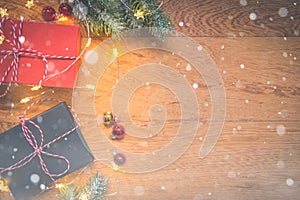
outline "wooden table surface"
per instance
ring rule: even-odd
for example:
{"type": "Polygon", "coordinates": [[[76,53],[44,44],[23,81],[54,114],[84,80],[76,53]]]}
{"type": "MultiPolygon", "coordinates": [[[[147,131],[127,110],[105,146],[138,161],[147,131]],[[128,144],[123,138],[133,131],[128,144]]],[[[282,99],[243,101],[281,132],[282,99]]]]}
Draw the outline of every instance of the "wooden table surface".
{"type": "MultiPolygon", "coordinates": [[[[161,166],[153,171],[138,173],[115,171],[110,163],[102,160],[113,160],[109,153],[110,149],[99,151],[99,145],[107,145],[97,142],[97,137],[90,137],[87,126],[83,120],[83,134],[93,152],[99,160],[90,165],[79,176],[77,171],[62,180],[68,181],[78,178],[79,185],[98,171],[110,178],[106,199],[220,199],[224,200],[231,199],[300,199],[300,85],[299,81],[300,77],[300,0],[257,0],[205,0],[201,1],[195,0],[164,0],[163,6],[170,15],[176,31],[194,40],[196,44],[205,50],[214,62],[222,81],[226,97],[226,116],[223,120],[224,124],[217,142],[207,156],[203,158],[199,157],[200,147],[206,142],[209,128],[218,122],[212,120],[214,100],[211,96],[211,87],[192,66],[191,70],[187,68],[189,61],[165,51],[143,49],[134,51],[122,56],[107,69],[97,82],[93,99],[95,115],[112,110],[111,104],[116,76],[123,77],[133,69],[148,63],[161,63],[184,75],[191,88],[194,83],[199,84],[194,90],[199,108],[197,130],[194,138],[182,137],[183,141],[189,140],[191,144],[178,159],[170,163],[161,158],[161,166]]],[[[152,154],[169,144],[177,137],[176,132],[182,122],[180,106],[183,102],[177,102],[172,91],[160,84],[150,84],[137,89],[129,101],[129,113],[133,122],[140,126],[147,126],[150,122],[148,111],[152,104],[160,104],[165,108],[167,115],[163,129],[153,137],[137,138],[129,133],[122,141],[113,142],[108,139],[109,130],[101,125],[97,128],[105,135],[99,135],[100,140],[112,144],[115,151],[122,151],[139,154],[152,154]]],[[[18,124],[17,114],[22,113],[28,104],[19,103],[22,98],[30,96],[34,99],[50,97],[65,101],[74,108],[89,106],[82,102],[78,103],[72,89],[42,87],[40,91],[31,91],[29,85],[17,85],[4,97],[0,99],[0,133],[18,124]]],[[[57,8],[60,2],[56,0],[47,1],[43,0],[35,1],[35,5],[30,10],[24,6],[27,1],[8,1],[0,0],[0,7],[7,7],[10,18],[18,19],[21,15],[30,20],[43,21],[40,13],[42,8],[49,5],[57,8]]],[[[58,199],[58,189],[50,189],[36,199],[58,199]]],[[[34,116],[51,107],[50,103],[37,106],[30,111],[30,115],[34,116]]],[[[104,38],[93,38],[90,50],[96,48],[104,38]]],[[[0,200],[12,199],[8,193],[0,193],[0,200]]],[[[128,160],[123,167],[138,165],[128,160]]],[[[157,76],[164,80],[164,76],[157,71],[153,76],[157,76]]],[[[179,145],[173,148],[174,152],[184,147],[179,145]]],[[[85,115],[79,111],[79,116],[85,115]]],[[[153,164],[149,163],[145,169],[153,164]]],[[[86,39],[84,34],[82,41],[86,39]]]]}

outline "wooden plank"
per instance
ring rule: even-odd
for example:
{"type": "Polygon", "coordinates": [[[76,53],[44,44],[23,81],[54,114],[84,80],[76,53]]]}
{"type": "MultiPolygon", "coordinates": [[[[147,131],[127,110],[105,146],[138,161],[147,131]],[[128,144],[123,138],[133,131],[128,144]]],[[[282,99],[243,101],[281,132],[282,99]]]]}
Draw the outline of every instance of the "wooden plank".
{"type": "Polygon", "coordinates": [[[299,36],[300,21],[299,17],[300,13],[299,1],[263,0],[256,1],[244,0],[226,0],[222,1],[214,0],[206,0],[202,1],[194,0],[184,0],[180,1],[164,0],[164,7],[172,17],[172,20],[175,25],[175,29],[189,36],[202,36],[207,37],[211,36],[218,37],[242,37],[263,36],[267,37],[280,36],[299,36]],[[255,20],[250,20],[250,15],[252,12],[252,16],[256,16],[255,20]],[[287,13],[286,16],[283,14],[287,13]],[[279,14],[280,11],[281,17],[279,14]]]}

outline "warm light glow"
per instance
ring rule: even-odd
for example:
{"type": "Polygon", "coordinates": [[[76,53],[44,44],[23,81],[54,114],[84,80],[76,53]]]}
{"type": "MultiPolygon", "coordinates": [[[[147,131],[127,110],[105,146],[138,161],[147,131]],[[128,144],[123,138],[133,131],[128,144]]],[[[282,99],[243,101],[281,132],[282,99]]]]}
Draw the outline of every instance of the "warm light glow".
{"type": "Polygon", "coordinates": [[[4,41],[5,40],[5,36],[4,35],[0,35],[0,43],[1,45],[4,41]]]}
{"type": "Polygon", "coordinates": [[[25,5],[26,7],[30,9],[33,5],[34,7],[34,3],[33,0],[28,0],[26,4],[25,5]]]}
{"type": "Polygon", "coordinates": [[[114,57],[118,57],[119,54],[117,48],[113,48],[112,50],[113,54],[114,57]]]}
{"type": "Polygon", "coordinates": [[[34,85],[31,89],[31,91],[36,91],[40,89],[41,87],[41,85],[36,85],[35,87],[34,85]]]}
{"type": "Polygon", "coordinates": [[[88,38],[88,40],[86,44],[86,47],[89,47],[91,44],[91,38],[88,38]]]}
{"type": "Polygon", "coordinates": [[[21,99],[20,103],[26,103],[30,101],[32,99],[29,97],[24,97],[26,98],[21,99]]]}
{"type": "Polygon", "coordinates": [[[8,16],[7,9],[5,8],[1,8],[0,6],[0,15],[2,18],[6,16],[8,16]]]}
{"type": "Polygon", "coordinates": [[[69,20],[68,17],[61,15],[58,16],[58,21],[61,22],[65,22],[69,20]]]}
{"type": "Polygon", "coordinates": [[[3,180],[0,180],[0,191],[3,192],[9,192],[9,188],[8,187],[3,180]]]}
{"type": "Polygon", "coordinates": [[[135,11],[137,12],[134,13],[134,15],[137,19],[141,19],[140,18],[144,20],[146,6],[144,6],[140,9],[135,11]]]}
{"type": "Polygon", "coordinates": [[[55,188],[60,189],[58,190],[65,188],[67,186],[65,184],[61,183],[57,184],[55,184],[55,188]]]}
{"type": "Polygon", "coordinates": [[[121,169],[119,166],[114,163],[113,162],[111,168],[115,171],[120,171],[121,169]]]}

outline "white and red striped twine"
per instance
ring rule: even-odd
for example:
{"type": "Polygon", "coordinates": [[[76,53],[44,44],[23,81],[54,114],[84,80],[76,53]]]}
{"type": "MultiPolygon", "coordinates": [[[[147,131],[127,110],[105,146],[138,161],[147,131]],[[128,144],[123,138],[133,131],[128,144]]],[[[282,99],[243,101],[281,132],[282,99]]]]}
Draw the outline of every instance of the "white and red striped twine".
{"type": "Polygon", "coordinates": [[[31,107],[38,103],[46,101],[58,101],[51,98],[46,99],[39,100],[29,105],[22,115],[19,115],[19,119],[21,120],[22,132],[25,138],[30,145],[34,151],[23,158],[14,164],[8,167],[4,168],[0,168],[0,175],[6,171],[10,171],[21,168],[26,165],[30,162],[37,156],[39,158],[39,162],[41,166],[43,171],[50,177],[53,182],[55,177],[59,177],[65,174],[69,171],[70,167],[70,161],[66,157],[59,155],[51,153],[46,152],[44,149],[49,147],[50,145],[63,138],[69,135],[79,128],[79,120],[75,112],[71,109],[74,116],[78,123],[72,129],[68,131],[56,138],[45,144],[44,143],[44,134],[40,126],[38,125],[30,119],[25,117],[26,114],[31,107]],[[67,165],[66,169],[60,173],[51,173],[42,157],[42,154],[52,157],[64,160],[67,165]],[[32,132],[25,123],[28,123],[34,126],[38,131],[41,138],[40,144],[38,144],[36,138],[32,132]]]}

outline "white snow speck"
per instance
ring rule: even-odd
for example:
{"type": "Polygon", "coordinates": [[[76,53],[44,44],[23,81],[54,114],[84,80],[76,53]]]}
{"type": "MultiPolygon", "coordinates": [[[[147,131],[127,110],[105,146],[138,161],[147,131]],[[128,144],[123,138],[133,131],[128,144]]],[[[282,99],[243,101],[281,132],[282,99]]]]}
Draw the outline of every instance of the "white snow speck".
{"type": "Polygon", "coordinates": [[[26,63],[26,67],[31,67],[31,63],[26,63]]]}
{"type": "Polygon", "coordinates": [[[99,57],[98,53],[94,50],[90,50],[89,52],[88,50],[84,57],[85,62],[89,64],[96,64],[99,58],[99,57]]]}
{"type": "Polygon", "coordinates": [[[179,26],[182,26],[180,27],[184,26],[184,22],[180,21],[182,22],[179,22],[179,26]]]}
{"type": "Polygon", "coordinates": [[[245,6],[247,5],[247,0],[240,0],[240,5],[245,6]]]}
{"type": "Polygon", "coordinates": [[[165,186],[161,186],[161,189],[164,190],[166,189],[165,186]]]}
{"type": "Polygon", "coordinates": [[[286,181],[286,184],[289,186],[293,186],[294,184],[294,180],[290,178],[289,177],[286,181]]]}
{"type": "Polygon", "coordinates": [[[233,134],[237,134],[238,133],[237,128],[233,128],[232,131],[233,134]]]}
{"type": "Polygon", "coordinates": [[[193,86],[194,89],[197,89],[199,87],[197,83],[194,83],[193,86]]]}
{"type": "Polygon", "coordinates": [[[223,70],[223,74],[226,74],[226,70],[223,70]]]}
{"type": "Polygon", "coordinates": [[[274,19],[271,17],[269,17],[269,21],[273,21],[274,19]]]}
{"type": "Polygon", "coordinates": [[[285,81],[286,81],[286,77],[282,77],[282,80],[285,81]]]}
{"type": "Polygon", "coordinates": [[[13,174],[12,170],[11,172],[10,170],[7,174],[8,176],[12,176],[13,174]]]}
{"type": "Polygon", "coordinates": [[[41,190],[45,190],[46,188],[47,187],[43,184],[41,184],[40,187],[41,190]]]}
{"type": "Polygon", "coordinates": [[[226,47],[223,45],[222,44],[221,49],[224,49],[226,47]]]}
{"type": "Polygon", "coordinates": [[[203,48],[200,44],[197,48],[198,51],[202,51],[203,49],[203,48]]]}
{"type": "Polygon", "coordinates": [[[243,69],[245,68],[245,65],[244,64],[240,64],[240,68],[243,69]]]}
{"type": "Polygon", "coordinates": [[[136,186],[134,189],[134,193],[136,196],[140,196],[144,195],[144,187],[142,186],[136,186]]]}
{"type": "Polygon", "coordinates": [[[256,20],[257,18],[257,14],[254,12],[252,12],[252,14],[251,12],[249,16],[250,20],[256,20]]]}
{"type": "Polygon", "coordinates": [[[249,102],[248,98],[247,100],[246,98],[245,103],[248,104],[249,102]]]}
{"type": "Polygon", "coordinates": [[[15,152],[19,151],[18,150],[18,148],[14,147],[13,150],[15,152]]]}
{"type": "Polygon", "coordinates": [[[288,14],[288,9],[284,7],[281,7],[278,12],[279,16],[282,17],[286,17],[288,14]]]}
{"type": "Polygon", "coordinates": [[[37,174],[31,174],[30,177],[30,181],[34,184],[38,184],[38,183],[40,180],[40,176],[37,174]]]}
{"type": "Polygon", "coordinates": [[[188,71],[190,71],[192,68],[190,64],[187,64],[186,69],[188,71]]]}
{"type": "Polygon", "coordinates": [[[210,192],[208,192],[208,195],[211,196],[213,194],[210,192]]]}
{"type": "Polygon", "coordinates": [[[286,133],[286,129],[284,125],[278,125],[276,128],[277,134],[280,136],[284,135],[286,133]]]}
{"type": "Polygon", "coordinates": [[[19,37],[19,41],[22,45],[25,41],[25,37],[24,36],[21,36],[19,37]]]}
{"type": "Polygon", "coordinates": [[[25,189],[29,190],[27,189],[30,189],[30,187],[31,186],[27,185],[26,184],[25,189]]]}
{"type": "Polygon", "coordinates": [[[206,101],[204,104],[205,107],[208,107],[209,105],[208,101],[207,103],[206,101]]]}
{"type": "Polygon", "coordinates": [[[43,117],[42,116],[38,116],[37,118],[37,122],[40,123],[44,122],[43,121],[43,117]]]}

